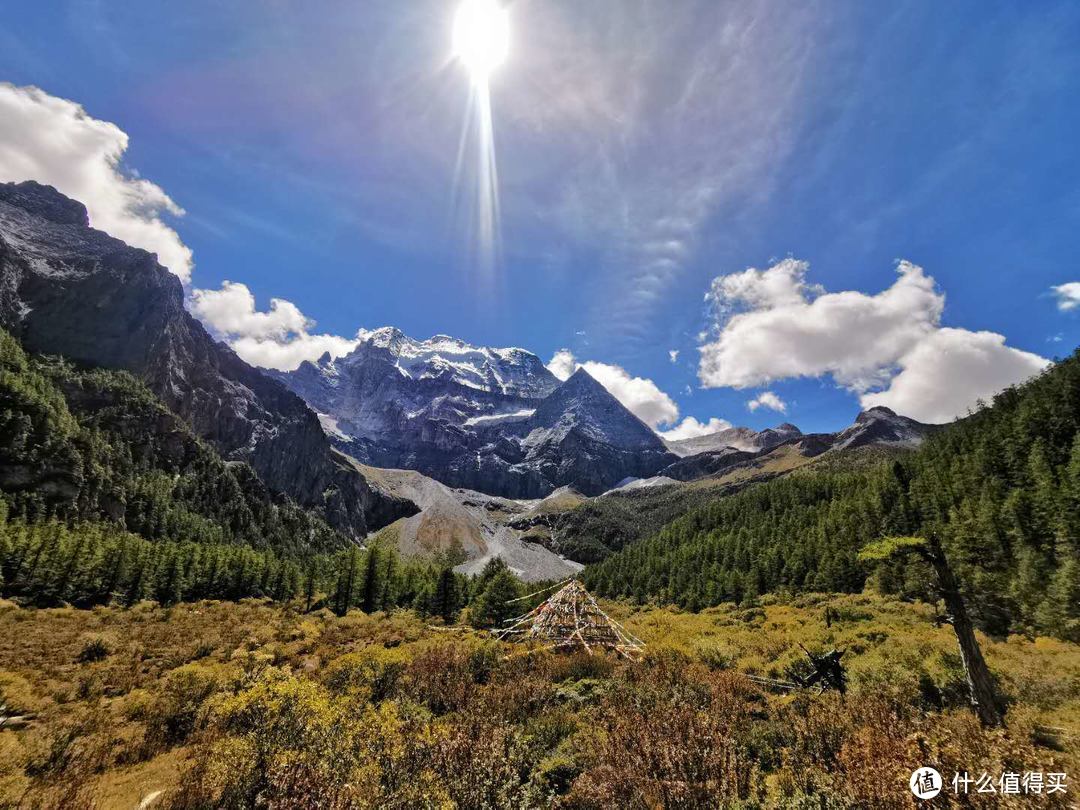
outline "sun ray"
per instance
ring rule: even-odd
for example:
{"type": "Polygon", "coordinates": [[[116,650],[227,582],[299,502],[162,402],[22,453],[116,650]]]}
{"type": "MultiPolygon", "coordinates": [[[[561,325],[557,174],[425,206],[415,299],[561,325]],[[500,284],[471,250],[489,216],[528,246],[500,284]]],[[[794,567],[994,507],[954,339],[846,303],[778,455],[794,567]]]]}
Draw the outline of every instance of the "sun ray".
{"type": "Polygon", "coordinates": [[[485,283],[492,283],[500,252],[500,206],[490,79],[492,72],[506,59],[509,49],[509,23],[507,11],[494,0],[463,0],[454,18],[453,31],[453,54],[469,74],[470,88],[465,122],[458,148],[455,170],[455,187],[468,182],[473,188],[468,200],[471,221],[473,262],[485,283]],[[469,150],[474,156],[470,172],[468,168],[469,150]],[[472,178],[465,178],[467,172],[472,174],[472,178]]]}

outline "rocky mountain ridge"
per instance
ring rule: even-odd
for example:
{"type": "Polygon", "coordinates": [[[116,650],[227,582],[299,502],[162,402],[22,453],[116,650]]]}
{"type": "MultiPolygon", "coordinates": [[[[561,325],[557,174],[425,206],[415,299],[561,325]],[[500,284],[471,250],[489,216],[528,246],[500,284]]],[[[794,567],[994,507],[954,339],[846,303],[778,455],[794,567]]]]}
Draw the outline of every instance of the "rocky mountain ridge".
{"type": "Polygon", "coordinates": [[[442,334],[420,342],[389,326],[362,334],[361,343],[349,354],[336,360],[325,354],[317,363],[305,362],[293,372],[270,372],[313,407],[334,444],[366,465],[416,470],[447,485],[510,498],[540,499],[559,487],[570,486],[587,496],[596,496],[627,481],[661,479],[685,481],[723,474],[740,465],[754,465],[766,454],[780,451],[809,459],[835,448],[855,448],[869,443],[916,447],[931,428],[878,407],[860,415],[852,426],[835,434],[806,434],[789,422],[760,431],[735,426],[705,436],[665,442],[582,369],[560,383],[535,355],[524,350],[478,347],[442,334]]]}
{"type": "Polygon", "coordinates": [[[157,263],[155,256],[90,228],[85,207],[47,186],[27,182],[0,184],[0,322],[31,352],[61,355],[80,364],[131,371],[226,459],[248,462],[267,486],[290,496],[303,506],[316,509],[336,528],[355,538],[416,509],[412,504],[376,491],[330,444],[315,415],[298,396],[243,361],[224,345],[215,341],[185,309],[181,282],[157,263]]]}
{"type": "MultiPolygon", "coordinates": [[[[657,475],[681,481],[689,481],[726,474],[740,466],[759,467],[762,461],[777,455],[810,459],[827,454],[873,446],[885,449],[915,449],[939,426],[924,424],[900,415],[882,405],[859,413],[852,425],[835,433],[805,434],[789,423],[759,432],[744,428],[733,428],[686,442],[697,442],[700,447],[715,447],[733,436],[741,446],[723,446],[686,455],[660,471],[657,475]]],[[[684,450],[692,446],[678,441],[679,449],[684,450]]]]}
{"type": "Polygon", "coordinates": [[[419,342],[388,326],[367,334],[354,351],[336,360],[324,355],[317,363],[305,362],[293,372],[271,372],[319,413],[324,428],[337,446],[367,465],[417,470],[447,485],[513,498],[541,498],[560,486],[571,485],[588,495],[597,495],[628,476],[645,477],[674,460],[657,435],[582,369],[561,383],[535,355],[521,349],[492,349],[477,347],[443,335],[419,342]]]}
{"type": "Polygon", "coordinates": [[[732,427],[702,436],[679,440],[664,441],[670,451],[681,457],[691,456],[700,453],[732,449],[752,453],[770,449],[786,441],[803,435],[799,428],[789,423],[784,423],[774,428],[770,428],[760,431],[745,427],[732,427]]]}

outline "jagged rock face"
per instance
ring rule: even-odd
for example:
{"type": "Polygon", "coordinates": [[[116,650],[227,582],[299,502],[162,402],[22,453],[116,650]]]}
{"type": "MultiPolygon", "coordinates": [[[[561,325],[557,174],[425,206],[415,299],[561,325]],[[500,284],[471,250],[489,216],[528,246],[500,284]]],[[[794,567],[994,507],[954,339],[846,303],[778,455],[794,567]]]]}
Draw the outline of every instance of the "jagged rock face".
{"type": "Polygon", "coordinates": [[[334,527],[357,537],[416,508],[372,489],[350,461],[331,447],[316,417],[297,396],[239,359],[230,349],[212,340],[201,325],[184,310],[181,282],[158,264],[155,256],[88,227],[85,208],[51,188],[34,183],[0,184],[0,322],[31,351],[61,355],[84,364],[129,370],[138,376],[175,412],[227,459],[249,462],[268,486],[291,496],[303,505],[319,509],[334,527]]]}
{"type": "Polygon", "coordinates": [[[394,328],[383,328],[368,334],[351,354],[333,361],[327,354],[316,363],[304,362],[293,372],[274,374],[321,415],[325,429],[360,459],[375,466],[423,469],[409,460],[412,455],[432,456],[432,464],[449,462],[474,430],[529,415],[539,400],[555,389],[559,383],[536,356],[519,349],[481,349],[441,335],[423,342],[410,339],[394,328]]]}
{"type": "Polygon", "coordinates": [[[572,485],[587,495],[598,494],[627,476],[646,477],[672,460],[658,437],[583,370],[561,384],[535,355],[520,349],[482,349],[442,335],[418,342],[389,327],[368,334],[351,354],[333,361],[327,356],[277,376],[318,411],[324,427],[339,447],[370,465],[418,470],[448,485],[514,498],[541,498],[559,486],[572,485]]]}
{"type": "Polygon", "coordinates": [[[556,487],[569,485],[586,495],[600,494],[626,478],[647,478],[673,460],[657,435],[629,411],[583,369],[579,369],[538,406],[534,414],[525,422],[513,426],[523,438],[521,444],[526,453],[527,462],[556,487]]]}

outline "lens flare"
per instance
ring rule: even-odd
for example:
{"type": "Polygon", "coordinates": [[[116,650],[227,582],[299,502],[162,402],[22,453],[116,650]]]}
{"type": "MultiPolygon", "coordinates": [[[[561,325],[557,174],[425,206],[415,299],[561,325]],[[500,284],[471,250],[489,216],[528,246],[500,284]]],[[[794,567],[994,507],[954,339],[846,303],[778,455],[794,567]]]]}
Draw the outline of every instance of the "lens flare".
{"type": "Polygon", "coordinates": [[[473,187],[470,204],[475,241],[475,263],[488,281],[493,277],[499,247],[499,198],[490,85],[491,74],[509,56],[510,30],[508,12],[495,0],[463,0],[454,17],[452,36],[453,56],[469,73],[470,91],[465,123],[458,152],[455,186],[460,187],[464,181],[473,187]],[[475,156],[470,178],[463,178],[467,168],[467,155],[471,150],[475,156]]]}
{"type": "Polygon", "coordinates": [[[454,20],[452,40],[454,56],[469,70],[474,82],[486,82],[494,69],[504,62],[509,52],[509,27],[508,12],[494,0],[464,0],[457,10],[454,20]]]}

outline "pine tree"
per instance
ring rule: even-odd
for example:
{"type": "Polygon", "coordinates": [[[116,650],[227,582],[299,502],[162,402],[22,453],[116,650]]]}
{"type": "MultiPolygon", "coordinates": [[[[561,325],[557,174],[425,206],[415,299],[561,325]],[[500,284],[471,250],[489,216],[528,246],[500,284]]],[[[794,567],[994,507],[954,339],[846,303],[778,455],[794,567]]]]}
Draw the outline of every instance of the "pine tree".
{"type": "Polygon", "coordinates": [[[365,562],[362,609],[367,613],[374,613],[382,607],[380,600],[383,592],[383,583],[380,577],[381,555],[377,546],[373,545],[367,550],[365,562]]]}
{"type": "Polygon", "coordinates": [[[475,601],[470,611],[470,621],[473,626],[480,628],[501,627],[505,621],[523,612],[515,602],[521,594],[518,580],[505,566],[493,574],[475,601]]]}
{"type": "Polygon", "coordinates": [[[461,594],[457,577],[451,567],[443,567],[439,573],[437,583],[433,591],[431,603],[429,610],[431,614],[440,616],[446,624],[452,624],[456,622],[461,606],[461,594]]]}

